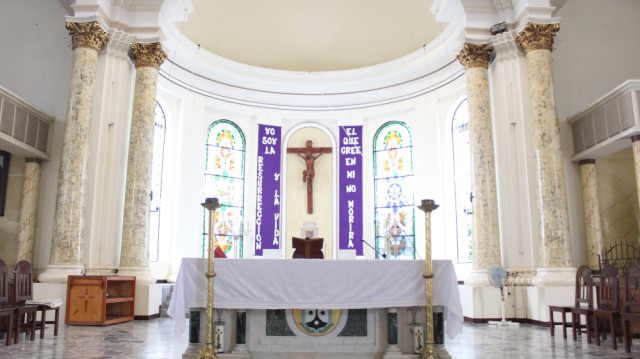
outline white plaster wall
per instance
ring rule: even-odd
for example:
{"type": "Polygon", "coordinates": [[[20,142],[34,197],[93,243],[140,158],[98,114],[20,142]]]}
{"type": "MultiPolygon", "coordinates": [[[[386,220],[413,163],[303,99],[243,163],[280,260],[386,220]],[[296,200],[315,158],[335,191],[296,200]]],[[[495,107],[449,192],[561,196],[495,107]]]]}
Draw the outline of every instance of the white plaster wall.
{"type": "Polygon", "coordinates": [[[637,247],[640,236],[638,225],[638,220],[640,213],[638,206],[638,198],[636,190],[636,178],[632,148],[628,148],[596,161],[596,167],[602,234],[602,247],[604,251],[618,243],[626,243],[637,247]]]}
{"type": "MultiPolygon", "coordinates": [[[[170,130],[179,133],[175,142],[176,147],[168,148],[167,153],[174,153],[172,158],[166,157],[165,173],[175,173],[172,186],[163,184],[163,204],[166,198],[174,198],[171,206],[163,205],[163,218],[169,218],[172,224],[161,225],[173,228],[168,232],[165,244],[171,248],[173,270],[179,266],[179,257],[202,256],[202,218],[204,146],[207,128],[213,121],[224,118],[234,121],[243,131],[247,142],[245,174],[245,257],[250,257],[254,253],[253,242],[255,215],[255,180],[256,135],[258,123],[269,123],[282,126],[282,141],[291,129],[305,123],[315,123],[321,125],[337,140],[341,124],[360,124],[364,125],[363,138],[363,152],[371,154],[373,138],[379,127],[388,121],[395,120],[405,121],[412,130],[414,149],[415,201],[417,205],[421,199],[434,199],[441,207],[432,214],[432,249],[434,258],[455,258],[456,252],[455,239],[455,219],[451,210],[450,198],[444,195],[447,184],[453,181],[450,160],[446,155],[450,143],[446,140],[450,135],[450,110],[456,100],[465,95],[461,79],[425,95],[401,102],[375,107],[355,110],[329,111],[291,111],[259,108],[229,103],[190,92],[161,77],[159,81],[159,100],[167,104],[165,111],[167,118],[183,119],[170,130]]],[[[370,155],[364,159],[363,171],[364,213],[364,238],[373,245],[373,159],[370,155]]],[[[416,221],[415,228],[418,258],[424,258],[424,213],[416,208],[416,221]]],[[[297,159],[289,155],[283,163],[283,178],[291,178],[296,184],[301,178],[300,168],[288,169],[297,159]]],[[[299,235],[299,223],[282,223],[288,227],[282,247],[289,246],[287,239],[293,235],[299,235]]],[[[335,161],[335,157],[328,157],[317,165],[327,165],[324,181],[332,180],[331,161],[335,161]]],[[[299,189],[293,192],[284,192],[288,199],[292,196],[302,203],[306,212],[306,200],[302,201],[300,197],[306,197],[306,191],[299,189]]],[[[338,214],[334,213],[322,230],[322,234],[326,239],[335,234],[325,232],[325,226],[331,231],[338,214]]],[[[365,258],[373,258],[373,252],[365,245],[365,258]]],[[[333,242],[324,248],[333,255],[333,242]]],[[[325,146],[324,142],[314,142],[314,146],[325,146]]],[[[314,185],[322,176],[319,170],[314,185]]],[[[290,145],[283,142],[283,152],[290,145]]],[[[283,214],[288,209],[283,206],[283,214]]]]}
{"type": "Polygon", "coordinates": [[[50,140],[48,152],[50,160],[42,164],[38,203],[39,207],[36,228],[36,240],[33,264],[36,271],[42,270],[48,264],[52,233],[53,218],[62,140],[71,73],[73,53],[71,49],[71,40],[65,28],[65,10],[57,1],[45,0],[31,0],[28,7],[21,1],[1,1],[0,7],[0,84],[39,110],[55,118],[53,126],[53,135],[50,140]]]}
{"type": "MultiPolygon", "coordinates": [[[[285,258],[291,258],[293,254],[292,242],[291,237],[304,237],[301,232],[303,222],[315,222],[319,230],[317,237],[324,238],[323,252],[326,259],[334,259],[334,248],[337,248],[334,228],[335,218],[333,191],[336,175],[333,169],[335,163],[334,159],[337,155],[338,148],[333,145],[337,143],[336,138],[332,140],[322,129],[314,127],[303,127],[294,129],[283,135],[281,150],[283,159],[283,167],[286,174],[283,178],[286,190],[286,201],[280,211],[285,217],[286,226],[284,234],[281,238],[281,248],[286,247],[285,258]],[[313,214],[307,213],[307,184],[302,182],[302,173],[306,168],[306,164],[297,154],[286,154],[288,148],[305,148],[307,140],[313,140],[313,147],[332,147],[332,152],[321,156],[314,162],[315,176],[313,183],[313,214]]],[[[303,122],[302,126],[306,126],[303,122]]]]}
{"type": "Polygon", "coordinates": [[[493,135],[496,170],[497,197],[500,222],[501,252],[502,265],[510,271],[528,268],[535,268],[537,261],[537,255],[540,232],[538,228],[536,194],[536,172],[532,140],[527,62],[524,54],[513,41],[513,33],[507,33],[496,36],[492,41],[496,56],[489,68],[489,76],[492,104],[493,135]]]}
{"type": "Polygon", "coordinates": [[[2,259],[11,273],[17,263],[18,245],[17,241],[20,227],[20,214],[22,199],[22,191],[24,180],[25,168],[25,159],[17,156],[11,156],[9,166],[6,197],[4,207],[4,214],[0,219],[0,259],[2,259]]]}
{"type": "Polygon", "coordinates": [[[134,65],[130,59],[128,53],[132,39],[114,34],[108,44],[100,51],[97,64],[89,142],[86,190],[86,203],[84,256],[86,269],[91,274],[112,274],[119,264],[123,222],[126,176],[133,101],[133,95],[136,73],[134,65]]]}
{"type": "Polygon", "coordinates": [[[556,37],[552,55],[559,117],[563,122],[568,117],[586,108],[602,96],[629,78],[640,78],[640,68],[637,61],[640,56],[640,48],[637,44],[636,35],[640,33],[640,3],[636,0],[617,0],[613,3],[607,0],[590,0],[586,3],[582,0],[569,0],[555,15],[561,17],[560,29],[556,37]]]}
{"type": "Polygon", "coordinates": [[[608,92],[626,80],[632,78],[640,78],[640,68],[637,60],[640,56],[640,48],[637,44],[636,34],[640,33],[640,2],[633,0],[617,0],[614,7],[610,1],[602,0],[591,0],[587,2],[576,0],[569,0],[555,15],[561,17],[560,30],[557,35],[552,56],[556,89],[557,109],[559,118],[565,164],[568,202],[573,253],[575,267],[586,263],[586,248],[584,232],[584,220],[580,176],[578,165],[569,161],[574,152],[571,130],[566,121],[567,118],[584,109],[608,92]]]}

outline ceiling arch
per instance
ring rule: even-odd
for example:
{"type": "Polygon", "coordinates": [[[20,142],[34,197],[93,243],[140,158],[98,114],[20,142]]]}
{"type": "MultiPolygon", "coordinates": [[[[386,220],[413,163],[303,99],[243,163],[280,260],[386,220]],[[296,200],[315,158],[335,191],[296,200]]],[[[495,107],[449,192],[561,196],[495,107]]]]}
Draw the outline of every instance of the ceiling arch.
{"type": "Polygon", "coordinates": [[[205,50],[232,61],[263,68],[280,70],[317,72],[353,69],[376,65],[408,55],[433,41],[446,27],[447,23],[438,23],[430,9],[434,0],[261,0],[191,0],[193,11],[185,16],[186,21],[179,21],[174,24],[183,36],[205,50]]]}

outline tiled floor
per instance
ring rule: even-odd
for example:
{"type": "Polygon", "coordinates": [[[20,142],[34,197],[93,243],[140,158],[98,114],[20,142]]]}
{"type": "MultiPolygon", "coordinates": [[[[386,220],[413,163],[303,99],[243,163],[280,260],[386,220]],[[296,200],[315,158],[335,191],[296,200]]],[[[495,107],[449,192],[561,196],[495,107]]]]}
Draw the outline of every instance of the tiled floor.
{"type": "MultiPolygon", "coordinates": [[[[171,318],[161,318],[149,321],[137,321],[102,327],[72,326],[61,325],[59,337],[53,337],[53,330],[48,330],[44,339],[37,338],[32,342],[28,340],[6,347],[4,341],[0,341],[0,358],[72,358],[91,358],[96,359],[119,358],[180,358],[187,346],[188,337],[186,332],[178,338],[173,333],[173,322],[171,318]]],[[[446,347],[449,354],[455,359],[480,358],[496,359],[501,358],[515,359],[522,358],[640,358],[640,339],[635,343],[631,354],[625,354],[622,344],[616,352],[611,349],[609,340],[604,341],[601,347],[586,343],[586,338],[582,337],[575,342],[570,338],[564,341],[560,332],[555,338],[550,337],[548,328],[528,325],[517,327],[497,327],[484,324],[465,324],[461,335],[451,340],[447,340],[446,347]]]]}
{"type": "Polygon", "coordinates": [[[537,358],[591,358],[622,359],[640,358],[640,340],[636,339],[629,354],[625,353],[623,343],[619,343],[617,351],[612,349],[610,338],[602,341],[600,347],[596,346],[595,342],[588,344],[584,335],[578,337],[578,341],[573,341],[570,329],[568,329],[568,339],[562,339],[561,327],[556,327],[556,333],[555,337],[550,336],[548,327],[528,325],[521,325],[517,327],[498,327],[485,324],[470,324],[464,323],[462,334],[453,339],[446,341],[445,345],[448,352],[452,357],[458,359],[485,358],[494,359],[503,358],[514,359],[537,358]]]}

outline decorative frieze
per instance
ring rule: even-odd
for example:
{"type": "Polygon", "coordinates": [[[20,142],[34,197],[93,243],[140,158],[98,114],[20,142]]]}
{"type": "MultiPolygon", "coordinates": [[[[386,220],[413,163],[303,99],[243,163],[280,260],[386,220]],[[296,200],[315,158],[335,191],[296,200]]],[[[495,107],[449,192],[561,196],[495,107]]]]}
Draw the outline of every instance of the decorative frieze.
{"type": "Polygon", "coordinates": [[[94,22],[81,23],[77,22],[66,22],[66,28],[69,32],[72,38],[73,49],[80,47],[90,48],[98,51],[110,40],[110,36],[105,32],[103,31],[98,22],[94,21],[94,22]]]}
{"type": "Polygon", "coordinates": [[[514,37],[514,40],[524,49],[525,53],[534,50],[546,49],[547,50],[552,51],[552,49],[554,38],[559,30],[559,24],[555,23],[553,24],[543,24],[527,23],[524,29],[514,37]]]}

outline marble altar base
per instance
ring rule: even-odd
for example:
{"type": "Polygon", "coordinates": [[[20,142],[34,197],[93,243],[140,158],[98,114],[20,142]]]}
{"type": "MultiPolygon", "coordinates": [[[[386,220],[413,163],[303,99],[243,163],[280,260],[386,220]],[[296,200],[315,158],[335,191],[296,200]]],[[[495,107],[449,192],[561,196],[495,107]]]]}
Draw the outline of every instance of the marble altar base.
{"type": "MultiPolygon", "coordinates": [[[[246,358],[261,359],[302,358],[308,359],[333,358],[375,358],[384,359],[417,358],[419,355],[413,353],[413,341],[411,329],[412,314],[405,308],[398,308],[397,344],[390,348],[388,341],[387,308],[354,311],[342,310],[334,330],[324,335],[311,335],[295,324],[293,310],[278,310],[279,315],[267,314],[267,310],[247,310],[246,321],[246,345],[240,346],[236,345],[236,310],[224,310],[220,318],[225,324],[225,353],[218,354],[219,358],[242,359],[246,358]]],[[[199,349],[204,345],[206,310],[202,308],[191,308],[190,333],[190,343],[182,358],[187,359],[197,358],[199,349]],[[193,337],[193,328],[198,328],[197,338],[193,337]]],[[[435,316],[441,320],[434,326],[437,332],[436,337],[443,343],[438,345],[443,358],[449,358],[444,347],[444,325],[441,314],[435,316]]],[[[437,307],[435,312],[442,311],[442,307],[437,307]]],[[[422,310],[417,316],[423,317],[424,313],[422,310]]],[[[216,313],[213,320],[219,320],[216,313]]]]}

